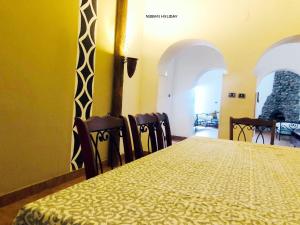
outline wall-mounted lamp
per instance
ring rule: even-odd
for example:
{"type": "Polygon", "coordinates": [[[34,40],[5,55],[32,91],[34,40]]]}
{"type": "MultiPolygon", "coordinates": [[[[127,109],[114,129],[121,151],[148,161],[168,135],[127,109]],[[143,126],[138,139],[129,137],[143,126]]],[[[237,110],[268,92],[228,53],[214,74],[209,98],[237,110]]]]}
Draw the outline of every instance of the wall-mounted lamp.
{"type": "Polygon", "coordinates": [[[129,77],[131,78],[133,76],[136,69],[137,61],[138,59],[137,58],[129,57],[121,56],[121,57],[123,64],[127,63],[127,72],[129,77]]]}

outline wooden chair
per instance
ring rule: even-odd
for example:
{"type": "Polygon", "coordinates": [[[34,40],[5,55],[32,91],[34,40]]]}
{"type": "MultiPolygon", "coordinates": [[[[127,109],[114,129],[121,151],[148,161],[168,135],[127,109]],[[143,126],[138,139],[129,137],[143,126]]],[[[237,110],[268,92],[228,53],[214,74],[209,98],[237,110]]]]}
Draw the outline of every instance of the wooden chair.
{"type": "MultiPolygon", "coordinates": [[[[122,161],[119,149],[119,138],[122,137],[124,146],[125,162],[126,163],[133,161],[133,156],[131,143],[128,125],[126,118],[122,117],[123,116],[118,117],[106,116],[102,117],[94,116],[85,121],[84,121],[79,118],[75,118],[75,123],[78,132],[84,164],[85,168],[86,180],[99,174],[99,165],[102,174],[103,170],[100,155],[98,150],[99,142],[107,141],[110,140],[113,144],[113,148],[118,156],[121,165],[122,165],[122,161]]],[[[110,150],[110,154],[114,154],[110,150]]]]}
{"type": "Polygon", "coordinates": [[[148,150],[149,153],[154,152],[163,148],[164,147],[163,140],[163,132],[161,127],[157,118],[158,117],[153,114],[137,114],[136,116],[130,115],[128,115],[129,120],[130,124],[132,137],[134,145],[135,158],[137,159],[143,157],[144,155],[144,151],[143,149],[141,137],[142,133],[144,133],[148,132],[148,140],[147,144],[148,150]],[[150,142],[151,144],[151,151],[150,148],[150,142]]]}
{"type": "Polygon", "coordinates": [[[154,115],[156,116],[160,124],[161,128],[163,132],[163,142],[164,147],[167,147],[172,145],[172,137],[171,132],[170,125],[168,117],[166,113],[155,113],[154,115]]]}
{"type": "Polygon", "coordinates": [[[276,126],[276,121],[274,120],[270,121],[270,120],[255,119],[247,118],[234,118],[230,117],[230,140],[233,140],[233,133],[234,129],[239,129],[238,136],[237,140],[240,140],[240,137],[243,136],[243,138],[246,142],[246,135],[245,131],[253,131],[257,132],[256,143],[261,136],[262,139],[264,144],[265,140],[263,135],[264,131],[270,130],[271,134],[270,144],[273,145],[274,143],[275,132],[276,126]]]}

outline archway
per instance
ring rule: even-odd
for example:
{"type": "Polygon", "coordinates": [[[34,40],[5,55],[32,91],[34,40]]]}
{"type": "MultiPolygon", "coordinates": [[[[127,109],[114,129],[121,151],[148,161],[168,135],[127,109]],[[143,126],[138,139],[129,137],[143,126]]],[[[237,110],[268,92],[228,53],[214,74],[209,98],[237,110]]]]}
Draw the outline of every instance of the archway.
{"type": "Polygon", "coordinates": [[[300,56],[300,35],[295,36],[284,39],[276,43],[266,50],[266,51],[259,60],[255,69],[255,73],[257,77],[257,87],[256,110],[256,117],[264,119],[275,119],[277,128],[277,137],[275,140],[275,144],[288,146],[293,145],[292,141],[293,131],[300,127],[299,123],[300,115],[300,106],[299,102],[300,96],[300,66],[298,60],[300,56]]]}
{"type": "Polygon", "coordinates": [[[217,69],[224,71],[226,70],[226,66],[224,58],[218,49],[208,42],[200,40],[182,40],[168,47],[161,57],[158,65],[159,81],[157,108],[158,111],[165,112],[169,115],[172,126],[172,133],[176,136],[191,136],[194,132],[193,123],[194,125],[194,88],[197,84],[199,77],[208,71],[217,69]]]}
{"type": "Polygon", "coordinates": [[[254,73],[257,77],[257,84],[259,84],[262,79],[269,74],[273,72],[281,70],[285,70],[293,72],[300,75],[300,66],[299,62],[300,52],[300,35],[296,35],[291,37],[286,38],[274,44],[265,51],[262,55],[258,61],[254,70],[254,73]]]}

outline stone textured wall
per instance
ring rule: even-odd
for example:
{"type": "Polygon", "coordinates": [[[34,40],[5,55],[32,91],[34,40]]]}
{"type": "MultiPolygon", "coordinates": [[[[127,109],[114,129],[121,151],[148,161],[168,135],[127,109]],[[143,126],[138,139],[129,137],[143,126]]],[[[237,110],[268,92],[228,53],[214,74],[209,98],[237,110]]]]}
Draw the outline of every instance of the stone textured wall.
{"type": "Polygon", "coordinates": [[[299,103],[300,93],[300,77],[299,75],[289,71],[276,71],[275,74],[272,93],[268,97],[264,104],[260,118],[269,119],[271,113],[277,110],[281,111],[284,115],[286,121],[299,121],[300,107],[299,103]]]}

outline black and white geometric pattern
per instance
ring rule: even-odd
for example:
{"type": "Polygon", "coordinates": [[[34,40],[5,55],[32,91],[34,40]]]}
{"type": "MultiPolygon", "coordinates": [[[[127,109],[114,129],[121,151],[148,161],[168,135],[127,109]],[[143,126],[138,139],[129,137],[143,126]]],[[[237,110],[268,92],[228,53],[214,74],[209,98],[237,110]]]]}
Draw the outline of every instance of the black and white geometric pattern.
{"type": "MultiPolygon", "coordinates": [[[[97,17],[97,0],[81,0],[80,9],[80,24],[79,28],[78,49],[78,54],[76,75],[75,94],[74,102],[73,117],[79,117],[85,120],[89,118],[91,114],[93,101],[93,86],[94,74],[95,44],[95,29],[97,17]]],[[[71,169],[75,170],[83,167],[83,160],[80,153],[81,151],[78,136],[76,129],[73,124],[72,146],[72,150],[71,169]]]]}

